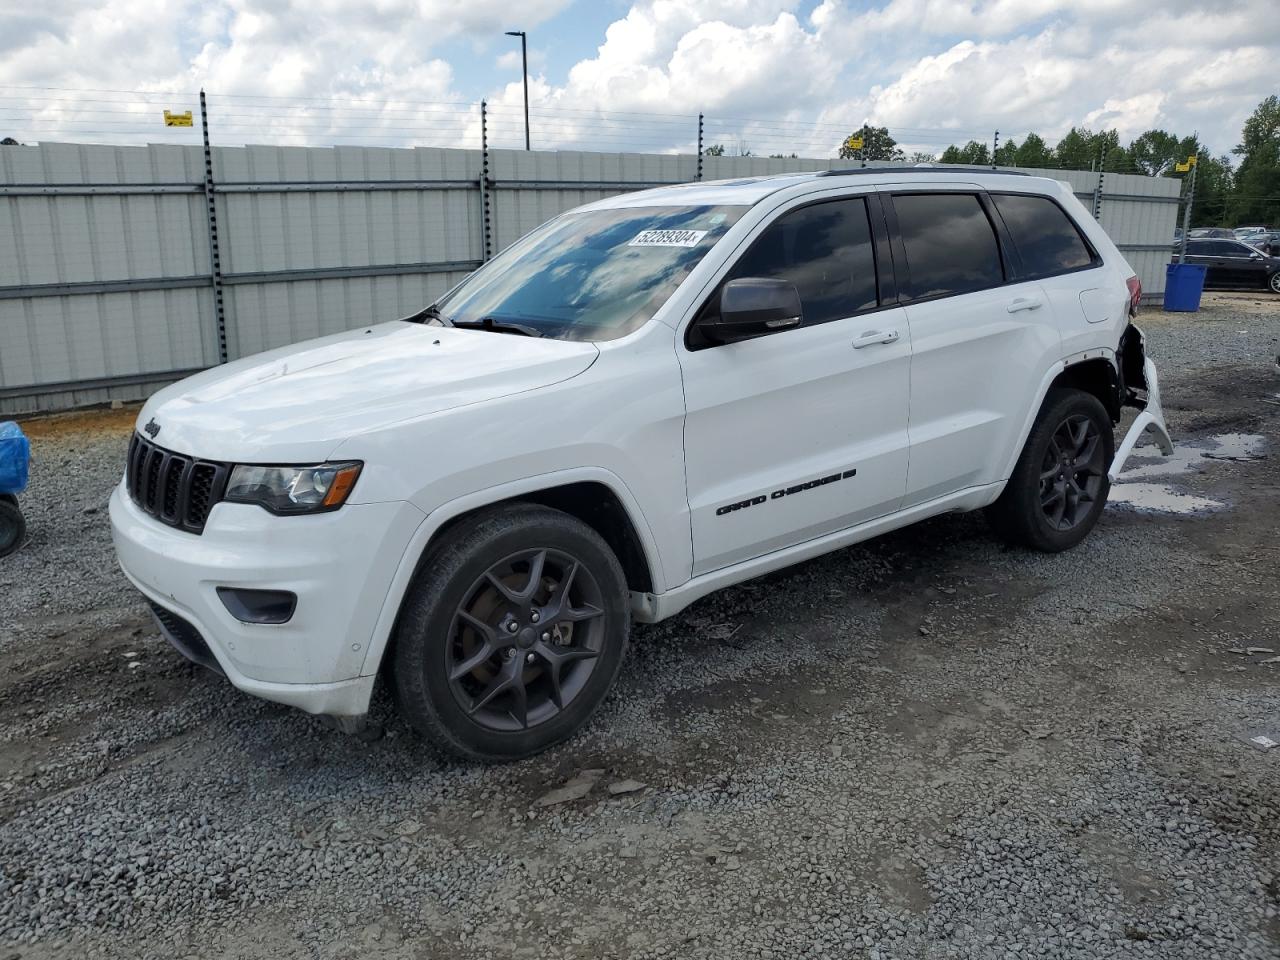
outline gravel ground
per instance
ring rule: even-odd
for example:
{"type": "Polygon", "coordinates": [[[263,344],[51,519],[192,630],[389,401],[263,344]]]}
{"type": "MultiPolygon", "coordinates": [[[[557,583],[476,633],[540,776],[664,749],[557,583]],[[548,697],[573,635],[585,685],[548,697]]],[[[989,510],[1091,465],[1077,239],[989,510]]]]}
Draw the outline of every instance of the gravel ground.
{"type": "Polygon", "coordinates": [[[445,762],[378,704],[388,735],[373,745],[342,737],[291,710],[253,700],[181,660],[156,635],[114,564],[104,512],[131,426],[130,411],[34,421],[34,482],[24,502],[32,538],[0,571],[0,957],[581,958],[1280,957],[1280,754],[1246,742],[1261,733],[1280,741],[1280,648],[1280,583],[1275,576],[1280,408],[1264,401],[1280,391],[1275,371],[1280,305],[1257,298],[1217,296],[1195,317],[1148,312],[1141,321],[1162,373],[1166,412],[1180,441],[1207,442],[1224,434],[1262,434],[1262,456],[1199,460],[1169,484],[1227,507],[1185,515],[1114,506],[1082,547],[1053,558],[1002,549],[975,516],[948,516],[711,596],[669,622],[639,630],[617,691],[588,733],[538,759],[496,768],[445,762]],[[580,799],[545,806],[538,801],[568,783],[580,799]]]}

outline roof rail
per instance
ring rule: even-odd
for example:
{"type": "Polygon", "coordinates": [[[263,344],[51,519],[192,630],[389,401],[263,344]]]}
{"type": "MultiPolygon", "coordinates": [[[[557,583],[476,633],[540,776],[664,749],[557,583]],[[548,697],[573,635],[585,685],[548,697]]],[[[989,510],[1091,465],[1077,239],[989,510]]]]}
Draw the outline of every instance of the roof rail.
{"type": "Polygon", "coordinates": [[[947,173],[985,175],[1032,176],[1023,171],[963,167],[952,165],[924,164],[920,165],[906,165],[840,169],[831,169],[817,173],[818,177],[880,174],[885,173],[947,173]]]}

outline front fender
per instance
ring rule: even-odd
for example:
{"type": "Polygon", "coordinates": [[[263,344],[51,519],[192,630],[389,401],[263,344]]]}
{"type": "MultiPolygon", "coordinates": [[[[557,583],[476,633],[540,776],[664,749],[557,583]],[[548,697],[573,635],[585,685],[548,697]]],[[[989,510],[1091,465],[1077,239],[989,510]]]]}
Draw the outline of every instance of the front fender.
{"type": "Polygon", "coordinates": [[[444,503],[431,510],[410,538],[389,587],[362,664],[361,675],[369,675],[377,672],[404,599],[420,560],[433,536],[450,521],[462,515],[493,504],[553,488],[581,482],[596,482],[608,487],[619,500],[638,536],[655,584],[668,586],[663,570],[661,554],[652,530],[635,497],[620,477],[608,470],[597,467],[582,467],[536,475],[467,494],[444,503]]]}

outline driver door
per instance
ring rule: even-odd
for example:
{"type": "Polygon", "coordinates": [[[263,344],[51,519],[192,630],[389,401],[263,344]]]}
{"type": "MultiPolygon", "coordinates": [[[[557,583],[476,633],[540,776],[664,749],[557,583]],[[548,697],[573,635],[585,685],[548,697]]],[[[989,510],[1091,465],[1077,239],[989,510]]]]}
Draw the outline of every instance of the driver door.
{"type": "Polygon", "coordinates": [[[785,211],[763,226],[720,283],[741,277],[770,277],[794,283],[804,312],[800,326],[738,342],[716,343],[699,336],[699,322],[718,313],[719,289],[709,298],[679,349],[686,400],[685,439],[686,481],[691,517],[695,575],[710,572],[894,512],[903,500],[907,475],[910,336],[903,309],[896,305],[886,233],[877,197],[856,196],[808,203],[785,211]]]}

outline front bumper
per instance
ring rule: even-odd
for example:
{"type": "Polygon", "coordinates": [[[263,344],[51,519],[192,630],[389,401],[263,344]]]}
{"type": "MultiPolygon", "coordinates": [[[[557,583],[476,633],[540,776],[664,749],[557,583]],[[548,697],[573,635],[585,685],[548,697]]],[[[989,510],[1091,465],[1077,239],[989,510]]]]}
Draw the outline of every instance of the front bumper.
{"type": "Polygon", "coordinates": [[[151,603],[180,621],[158,616],[163,633],[186,657],[220,669],[237,689],[313,713],[352,716],[366,713],[375,676],[360,673],[396,569],[424,514],[405,502],[349,505],[335,512],[303,517],[275,517],[255,505],[220,503],[213,507],[203,533],[197,536],[163,525],[137,508],[121,484],[111,495],[110,514],[114,541],[121,569],[151,603]],[[292,591],[299,599],[291,620],[282,624],[248,624],[233,617],[216,593],[219,586],[292,591]],[[207,655],[187,632],[187,627],[205,645],[207,655]]]}

